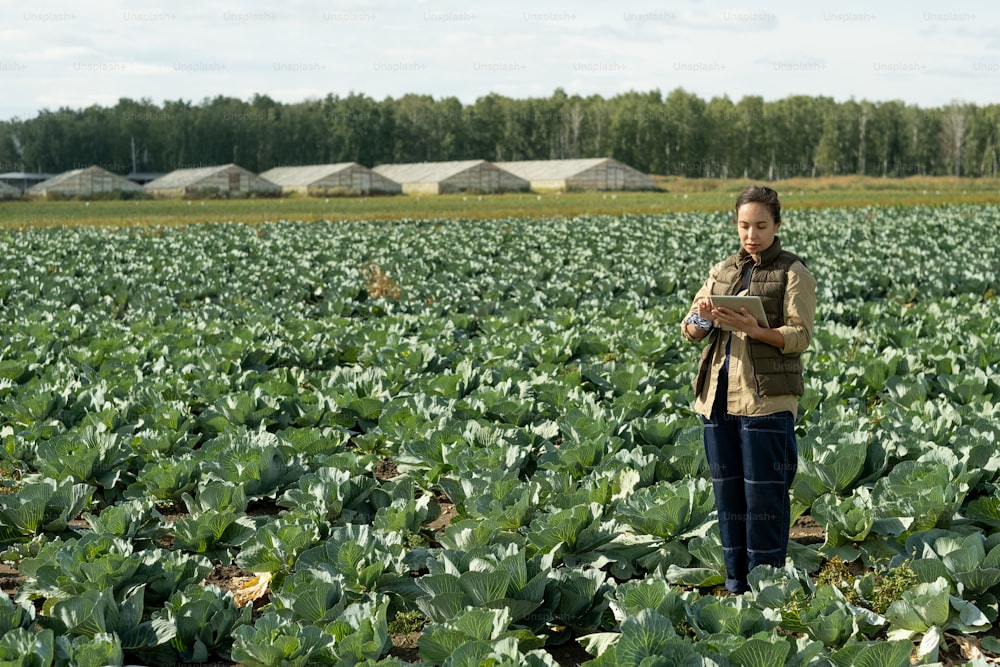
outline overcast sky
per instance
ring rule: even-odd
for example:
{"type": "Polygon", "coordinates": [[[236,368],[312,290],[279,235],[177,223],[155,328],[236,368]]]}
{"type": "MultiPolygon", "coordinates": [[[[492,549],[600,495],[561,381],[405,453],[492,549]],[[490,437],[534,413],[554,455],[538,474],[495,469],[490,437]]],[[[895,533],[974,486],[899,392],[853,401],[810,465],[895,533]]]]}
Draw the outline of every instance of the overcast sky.
{"type": "Polygon", "coordinates": [[[118,3],[104,1],[0,0],[0,120],[33,118],[40,110],[114,105],[119,98],[200,101],[219,95],[248,99],[258,92],[284,102],[361,92],[377,100],[414,93],[457,98],[467,104],[491,92],[515,98],[548,97],[559,86],[569,94],[610,96],[630,90],[669,92],[678,86],[705,99],[725,95],[735,102],[747,94],[771,100],[797,94],[877,101],[896,99],[929,108],[960,100],[979,104],[1000,103],[1000,3],[967,0],[871,2],[740,2],[624,0],[511,0],[483,3],[442,0],[270,0],[118,3]]]}

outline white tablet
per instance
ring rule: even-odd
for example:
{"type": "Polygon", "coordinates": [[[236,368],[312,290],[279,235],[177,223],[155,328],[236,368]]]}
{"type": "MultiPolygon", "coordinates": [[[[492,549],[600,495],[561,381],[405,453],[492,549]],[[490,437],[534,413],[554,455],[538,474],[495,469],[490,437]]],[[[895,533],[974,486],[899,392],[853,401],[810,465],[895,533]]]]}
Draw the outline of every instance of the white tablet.
{"type": "MultiPolygon", "coordinates": [[[[752,296],[712,295],[711,299],[714,306],[728,308],[739,314],[741,308],[746,308],[749,313],[755,316],[758,322],[762,326],[769,326],[760,296],[752,296]]],[[[731,330],[731,328],[723,325],[723,330],[731,330]]]]}

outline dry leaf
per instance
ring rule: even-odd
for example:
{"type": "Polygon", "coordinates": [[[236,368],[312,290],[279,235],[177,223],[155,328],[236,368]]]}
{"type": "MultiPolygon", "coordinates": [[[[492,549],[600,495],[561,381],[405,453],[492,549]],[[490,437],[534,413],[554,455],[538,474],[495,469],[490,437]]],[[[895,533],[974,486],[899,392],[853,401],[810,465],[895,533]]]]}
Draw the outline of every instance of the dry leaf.
{"type": "Polygon", "coordinates": [[[966,659],[980,659],[987,664],[995,664],[1000,665],[1000,659],[988,656],[984,654],[979,638],[962,635],[957,635],[945,634],[947,640],[955,643],[959,648],[962,656],[966,659]]]}
{"type": "Polygon", "coordinates": [[[249,578],[238,587],[233,590],[234,599],[238,607],[242,607],[249,604],[265,595],[268,591],[268,587],[272,577],[269,572],[255,573],[256,576],[249,578]]]}

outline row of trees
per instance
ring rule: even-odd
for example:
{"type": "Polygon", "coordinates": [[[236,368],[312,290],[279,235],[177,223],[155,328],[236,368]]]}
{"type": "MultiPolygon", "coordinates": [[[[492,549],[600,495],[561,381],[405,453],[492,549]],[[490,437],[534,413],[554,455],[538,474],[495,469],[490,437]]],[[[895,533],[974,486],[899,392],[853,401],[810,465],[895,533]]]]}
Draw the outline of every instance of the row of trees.
{"type": "Polygon", "coordinates": [[[621,93],[613,98],[570,96],[558,88],[550,98],[513,99],[493,93],[465,106],[457,98],[410,95],[378,101],[360,93],[284,104],[260,94],[247,101],[221,96],[195,104],[185,101],[120,100],[115,106],[41,111],[35,118],[0,121],[0,171],[21,170],[52,173],[97,164],[119,173],[236,163],[258,173],[274,166],[357,161],[365,165],[465,159],[512,160],[611,156],[648,173],[694,177],[739,177],[760,179],[847,174],[888,176],[929,175],[997,176],[1000,171],[1000,104],[978,106],[956,102],[940,108],[921,108],[901,102],[837,101],[827,97],[794,96],[773,101],[750,95],[735,102],[724,96],[706,101],[684,90],[621,93]]]}

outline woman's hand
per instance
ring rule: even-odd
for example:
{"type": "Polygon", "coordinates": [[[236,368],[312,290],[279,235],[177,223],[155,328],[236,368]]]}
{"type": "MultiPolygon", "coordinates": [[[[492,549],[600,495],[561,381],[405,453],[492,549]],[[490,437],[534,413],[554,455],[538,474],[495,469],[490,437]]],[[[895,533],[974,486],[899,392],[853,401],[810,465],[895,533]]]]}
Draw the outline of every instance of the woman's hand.
{"type": "Polygon", "coordinates": [[[740,308],[740,313],[725,307],[712,307],[708,318],[714,320],[720,324],[746,333],[752,337],[752,330],[761,328],[753,315],[748,312],[746,308],[740,308]]]}
{"type": "Polygon", "coordinates": [[[753,315],[744,308],[737,312],[725,307],[720,307],[711,309],[711,318],[721,324],[743,332],[749,337],[781,349],[784,347],[784,336],[779,330],[761,326],[753,315]]]}
{"type": "MultiPolygon", "coordinates": [[[[682,326],[684,335],[687,339],[696,341],[701,340],[707,336],[712,330],[711,328],[704,328],[706,323],[702,322],[698,323],[687,321],[687,318],[682,326]]],[[[693,316],[697,316],[710,323],[712,319],[712,308],[710,298],[703,298],[696,301],[693,316]]]]}
{"type": "Polygon", "coordinates": [[[710,321],[715,319],[713,312],[713,306],[710,296],[699,300],[697,304],[697,312],[698,316],[710,321]]]}

